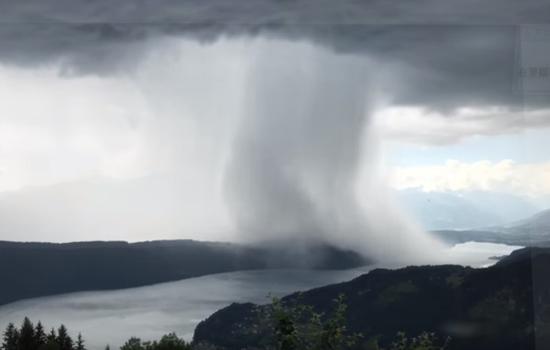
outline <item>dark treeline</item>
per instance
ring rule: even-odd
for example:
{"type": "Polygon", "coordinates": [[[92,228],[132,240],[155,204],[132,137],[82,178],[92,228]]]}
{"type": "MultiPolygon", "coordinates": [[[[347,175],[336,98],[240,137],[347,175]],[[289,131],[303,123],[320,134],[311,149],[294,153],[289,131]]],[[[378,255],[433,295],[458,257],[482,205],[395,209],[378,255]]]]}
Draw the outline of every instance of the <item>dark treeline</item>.
{"type": "Polygon", "coordinates": [[[52,328],[47,334],[40,320],[35,326],[26,316],[19,329],[12,322],[8,325],[4,332],[2,340],[2,350],[86,350],[83,339],[80,332],[75,340],[72,339],[67,329],[63,324],[56,329],[52,328]]]}
{"type": "MultiPolygon", "coordinates": [[[[336,301],[335,307],[329,315],[323,315],[316,312],[310,307],[306,305],[298,305],[290,306],[284,304],[276,298],[270,306],[269,312],[260,315],[261,321],[270,329],[270,336],[259,346],[243,344],[242,349],[267,350],[447,350],[449,339],[442,341],[433,333],[424,332],[417,336],[411,338],[400,332],[394,337],[392,342],[386,347],[379,346],[377,337],[367,337],[363,334],[349,331],[345,323],[345,314],[348,306],[344,303],[344,297],[340,296],[336,301]]],[[[62,324],[56,331],[53,327],[47,335],[40,321],[35,325],[26,317],[19,329],[10,322],[3,334],[2,350],[87,350],[83,338],[80,332],[75,342],[70,336],[67,328],[62,324]]],[[[173,333],[169,333],[154,341],[143,341],[139,338],[133,336],[121,346],[119,350],[224,350],[224,347],[205,342],[187,342],[173,333]]],[[[106,345],[105,350],[110,350],[110,346],[106,345]]]]}
{"type": "Polygon", "coordinates": [[[180,338],[174,333],[169,333],[169,334],[162,336],[159,341],[148,341],[142,342],[140,338],[133,337],[128,340],[119,350],[191,350],[195,348],[189,343],[184,340],[180,338]]]}
{"type": "MultiPolygon", "coordinates": [[[[47,334],[40,320],[36,326],[26,317],[19,328],[12,323],[7,326],[3,334],[1,348],[3,350],[87,350],[84,340],[80,332],[75,340],[70,336],[67,328],[63,324],[56,329],[52,328],[47,334]]],[[[174,333],[165,334],[159,341],[146,341],[142,342],[141,339],[134,337],[130,338],[119,350],[192,350],[191,344],[180,338],[174,333]]],[[[109,344],[104,350],[110,350],[109,344]]]]}

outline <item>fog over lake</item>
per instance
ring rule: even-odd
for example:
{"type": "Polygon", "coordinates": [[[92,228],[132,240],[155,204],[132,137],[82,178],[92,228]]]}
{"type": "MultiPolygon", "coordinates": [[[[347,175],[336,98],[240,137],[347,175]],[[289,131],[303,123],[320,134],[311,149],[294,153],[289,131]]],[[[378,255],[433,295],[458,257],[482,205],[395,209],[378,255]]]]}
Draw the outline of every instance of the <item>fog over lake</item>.
{"type": "MultiPolygon", "coordinates": [[[[157,339],[164,334],[173,331],[187,339],[191,339],[195,326],[201,321],[217,310],[233,302],[247,302],[264,303],[269,301],[269,296],[281,296],[297,291],[349,280],[379,266],[371,266],[362,268],[339,271],[283,270],[245,271],[218,274],[143,287],[111,291],[85,292],[25,300],[0,307],[0,327],[5,328],[8,322],[20,323],[25,315],[35,321],[41,320],[46,327],[58,326],[61,322],[68,327],[72,337],[82,332],[89,350],[103,349],[108,343],[114,350],[131,336],[138,336],[144,340],[157,339]]],[[[449,262],[481,267],[494,263],[490,257],[508,254],[519,247],[497,244],[468,242],[448,249],[449,262]]]]}

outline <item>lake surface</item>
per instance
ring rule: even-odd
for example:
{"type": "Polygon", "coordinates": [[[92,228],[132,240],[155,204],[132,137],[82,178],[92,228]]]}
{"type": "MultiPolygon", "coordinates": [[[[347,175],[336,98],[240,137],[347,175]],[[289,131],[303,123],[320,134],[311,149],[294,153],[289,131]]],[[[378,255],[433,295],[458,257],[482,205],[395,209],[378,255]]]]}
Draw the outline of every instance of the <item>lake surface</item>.
{"type": "MultiPolygon", "coordinates": [[[[233,302],[248,302],[263,303],[271,301],[269,295],[282,296],[300,290],[305,290],[320,286],[349,280],[379,266],[370,266],[362,268],[339,271],[282,270],[244,271],[212,275],[143,287],[122,290],[72,293],[63,295],[25,300],[0,307],[0,326],[3,331],[8,322],[21,322],[26,315],[34,321],[41,320],[46,327],[57,326],[61,323],[66,324],[72,336],[81,331],[90,350],[101,350],[108,344],[115,350],[131,336],[138,336],[143,339],[158,339],[161,335],[173,331],[187,339],[191,339],[195,325],[217,310],[233,302]]],[[[448,249],[450,262],[473,266],[485,266],[495,263],[488,257],[505,255],[520,247],[499,244],[467,242],[448,249]]]]}

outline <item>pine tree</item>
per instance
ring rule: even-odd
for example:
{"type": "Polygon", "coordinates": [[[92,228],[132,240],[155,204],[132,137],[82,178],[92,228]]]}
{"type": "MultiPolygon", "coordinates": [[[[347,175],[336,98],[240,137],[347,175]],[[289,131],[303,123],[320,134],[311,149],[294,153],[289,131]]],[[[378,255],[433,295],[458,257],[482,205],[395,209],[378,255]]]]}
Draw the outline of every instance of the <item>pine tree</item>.
{"type": "Polygon", "coordinates": [[[59,350],[60,348],[58,343],[57,342],[57,336],[56,332],[54,328],[52,328],[48,335],[46,337],[46,342],[42,350],[59,350]]]}
{"type": "Polygon", "coordinates": [[[15,327],[13,323],[9,323],[3,335],[2,349],[5,350],[17,350],[17,348],[19,337],[19,333],[17,329],[15,327]]]}
{"type": "Polygon", "coordinates": [[[46,344],[47,338],[46,334],[45,334],[43,326],[39,320],[35,328],[34,335],[34,342],[37,348],[39,348],[45,344],[46,344]]]}
{"type": "Polygon", "coordinates": [[[77,339],[76,346],[76,350],[86,350],[85,346],[84,345],[84,341],[82,337],[81,333],[79,333],[77,339]]]}
{"type": "Polygon", "coordinates": [[[57,334],[55,333],[55,329],[52,328],[50,331],[50,332],[46,337],[46,342],[51,343],[55,343],[57,340],[57,334]]]}
{"type": "Polygon", "coordinates": [[[27,316],[25,317],[22,325],[20,329],[20,333],[18,343],[18,350],[35,350],[36,348],[35,341],[35,337],[34,326],[27,316]]]}
{"type": "Polygon", "coordinates": [[[68,332],[65,326],[61,325],[58,330],[57,341],[60,350],[73,350],[73,342],[71,338],[68,334],[68,332]]]}

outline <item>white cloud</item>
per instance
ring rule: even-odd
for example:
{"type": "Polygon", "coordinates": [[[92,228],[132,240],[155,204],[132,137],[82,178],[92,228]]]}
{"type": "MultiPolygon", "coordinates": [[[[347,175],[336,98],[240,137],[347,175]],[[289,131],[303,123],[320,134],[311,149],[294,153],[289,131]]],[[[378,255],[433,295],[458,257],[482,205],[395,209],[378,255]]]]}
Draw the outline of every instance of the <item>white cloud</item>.
{"type": "MultiPolygon", "coordinates": [[[[207,166],[212,152],[216,152],[232,133],[229,122],[237,116],[241,103],[247,58],[241,50],[243,43],[238,41],[230,43],[222,40],[211,46],[178,39],[159,44],[156,50],[147,56],[140,58],[139,69],[134,75],[92,76],[78,76],[68,77],[60,75],[56,66],[46,66],[30,69],[0,66],[0,95],[2,99],[0,106],[0,192],[20,189],[29,186],[44,186],[87,178],[104,177],[120,179],[133,178],[185,168],[187,174],[202,166],[207,166]]],[[[223,154],[214,155],[218,164],[223,154]]]]}
{"type": "Polygon", "coordinates": [[[450,111],[446,114],[420,107],[390,107],[379,110],[376,114],[376,120],[385,138],[407,143],[430,145],[446,145],[458,143],[466,138],[477,135],[488,136],[519,133],[531,128],[550,127],[550,109],[544,109],[526,110],[502,106],[482,107],[465,107],[450,111]]]}
{"type": "Polygon", "coordinates": [[[94,77],[83,77],[72,79],[59,78],[54,68],[44,68],[28,71],[17,69],[0,67],[0,95],[2,99],[0,106],[0,191],[15,190],[28,185],[47,185],[58,182],[69,181],[82,177],[103,176],[119,177],[136,172],[134,159],[138,145],[141,130],[133,121],[148,118],[149,112],[138,90],[126,81],[118,79],[101,79],[94,77]]]}
{"type": "Polygon", "coordinates": [[[515,163],[511,160],[503,160],[499,162],[481,161],[470,163],[466,163],[455,160],[448,160],[444,165],[399,167],[393,168],[391,180],[393,187],[397,189],[418,188],[428,192],[436,191],[440,192],[451,191],[492,191],[520,195],[524,195],[536,197],[550,194],[550,162],[522,164],[515,163]]]}
{"type": "Polygon", "coordinates": [[[138,69],[134,73],[106,76],[61,76],[55,66],[27,68],[0,66],[0,216],[1,220],[0,239],[69,241],[74,240],[112,239],[143,240],[151,237],[162,238],[188,237],[218,239],[218,233],[230,234],[232,227],[223,201],[222,180],[227,155],[231,148],[244,98],[246,71],[251,59],[242,49],[246,42],[221,40],[211,45],[180,39],[159,42],[155,51],[137,60],[138,69]]]}

